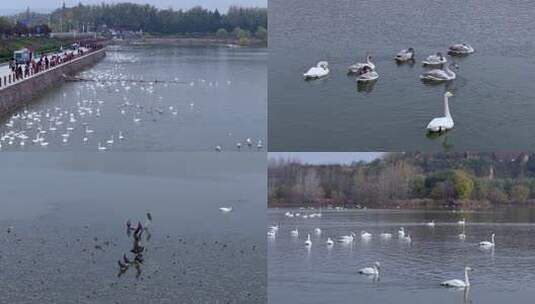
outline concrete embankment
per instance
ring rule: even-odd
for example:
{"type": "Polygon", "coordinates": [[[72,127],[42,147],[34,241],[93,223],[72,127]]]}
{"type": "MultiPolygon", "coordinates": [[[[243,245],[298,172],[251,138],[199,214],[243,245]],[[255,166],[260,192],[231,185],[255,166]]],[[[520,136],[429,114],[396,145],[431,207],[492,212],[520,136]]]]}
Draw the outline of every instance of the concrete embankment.
{"type": "Polygon", "coordinates": [[[4,82],[0,88],[0,117],[4,117],[17,109],[26,105],[45,91],[58,86],[65,80],[65,76],[71,76],[93,65],[103,58],[106,54],[104,49],[100,49],[78,58],[76,58],[69,62],[52,68],[43,72],[33,75],[30,77],[5,87],[4,82]]]}

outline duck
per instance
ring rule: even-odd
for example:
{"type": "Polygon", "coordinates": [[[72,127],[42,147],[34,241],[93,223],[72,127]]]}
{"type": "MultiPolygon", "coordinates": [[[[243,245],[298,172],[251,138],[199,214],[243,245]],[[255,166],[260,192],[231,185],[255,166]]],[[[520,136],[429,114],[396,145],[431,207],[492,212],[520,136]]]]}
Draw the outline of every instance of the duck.
{"type": "Polygon", "coordinates": [[[470,45],[465,43],[460,43],[458,44],[454,44],[449,47],[449,52],[453,55],[463,55],[470,54],[475,52],[474,48],[470,45]]]}
{"type": "Polygon", "coordinates": [[[426,128],[429,132],[443,132],[452,129],[454,126],[454,122],[451,115],[449,108],[449,103],[448,98],[454,95],[449,91],[444,94],[444,116],[440,117],[433,118],[428,124],[426,128]]]}
{"type": "Polygon", "coordinates": [[[459,288],[464,289],[470,287],[470,284],[468,274],[469,271],[472,271],[472,268],[468,267],[465,267],[465,278],[463,282],[463,280],[455,279],[445,281],[439,284],[441,285],[441,286],[453,288],[459,288]]]}
{"type": "Polygon", "coordinates": [[[233,211],[233,207],[220,207],[219,210],[224,213],[228,213],[232,211],[233,211]]]}
{"type": "Polygon", "coordinates": [[[442,69],[433,69],[423,73],[420,77],[421,80],[426,81],[439,82],[450,81],[456,79],[456,73],[451,70],[450,67],[458,68],[456,67],[459,67],[455,64],[451,64],[453,65],[447,65],[442,69]]]}
{"type": "Polygon", "coordinates": [[[348,73],[353,74],[362,74],[362,70],[366,67],[367,67],[373,71],[376,67],[374,63],[370,60],[372,60],[372,56],[368,55],[366,57],[366,62],[362,63],[356,63],[348,67],[348,73]]]}
{"type": "Polygon", "coordinates": [[[482,248],[491,248],[495,247],[495,236],[494,232],[491,236],[491,241],[482,241],[479,243],[479,247],[482,248]]]}
{"type": "Polygon", "coordinates": [[[410,48],[401,50],[395,57],[396,62],[401,63],[409,61],[414,60],[415,54],[415,52],[413,48],[411,46],[410,48]]]}
{"type": "Polygon", "coordinates": [[[447,63],[447,58],[443,56],[441,52],[437,52],[436,54],[428,56],[422,63],[425,66],[431,66],[438,65],[442,65],[447,63]]]}
{"type": "Polygon", "coordinates": [[[334,244],[333,240],[329,237],[328,237],[326,242],[327,246],[332,246],[334,244]]]}
{"type": "Polygon", "coordinates": [[[305,246],[309,247],[310,246],[312,245],[312,240],[311,242],[310,234],[308,234],[307,239],[305,242],[305,246]]]}
{"type": "Polygon", "coordinates": [[[371,267],[368,267],[362,268],[358,270],[358,273],[364,275],[379,275],[380,268],[380,264],[379,262],[375,262],[371,267]]]}
{"type": "Polygon", "coordinates": [[[329,74],[329,70],[328,63],[327,61],[319,61],[315,67],[311,67],[307,72],[303,74],[304,79],[307,80],[317,79],[325,77],[329,74]]]}

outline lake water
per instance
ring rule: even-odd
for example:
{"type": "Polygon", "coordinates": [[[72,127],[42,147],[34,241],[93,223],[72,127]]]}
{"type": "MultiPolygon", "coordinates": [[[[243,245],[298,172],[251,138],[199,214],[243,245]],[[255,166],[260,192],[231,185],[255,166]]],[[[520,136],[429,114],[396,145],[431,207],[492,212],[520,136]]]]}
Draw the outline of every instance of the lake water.
{"type": "Polygon", "coordinates": [[[535,22],[533,16],[535,3],[527,0],[504,1],[486,0],[465,1],[459,0],[445,1],[412,0],[384,1],[272,0],[270,5],[269,113],[269,129],[270,151],[368,151],[417,150],[421,151],[464,150],[528,149],[535,141],[535,136],[532,131],[535,127],[535,94],[532,88],[532,81],[535,77],[535,22]],[[446,52],[449,44],[467,42],[477,50],[473,55],[458,59],[457,79],[448,85],[426,85],[419,80],[419,76],[424,70],[420,63],[425,57],[438,51],[446,52]],[[368,51],[374,58],[380,77],[372,88],[358,88],[354,78],[346,75],[347,67],[357,61],[362,62],[368,51]],[[427,138],[425,127],[432,118],[443,115],[443,94],[447,88],[456,95],[449,102],[455,125],[454,130],[437,138],[427,138]],[[321,60],[328,60],[331,73],[327,79],[305,82],[301,74],[321,60]],[[399,50],[413,46],[416,51],[416,65],[396,65],[393,59],[399,50]]]}
{"type": "MultiPolygon", "coordinates": [[[[268,239],[268,291],[270,303],[487,303],[532,303],[535,292],[533,281],[535,277],[535,242],[532,236],[535,232],[535,209],[513,209],[482,212],[413,211],[358,210],[328,211],[323,209],[321,218],[289,218],[283,215],[287,210],[269,210],[268,215],[269,224],[281,224],[276,238],[268,239]],[[464,266],[469,266],[474,269],[470,274],[471,287],[468,293],[441,287],[440,282],[451,279],[464,279],[464,266]],[[343,235],[348,235],[352,230],[359,235],[362,230],[373,234],[369,242],[359,238],[351,245],[336,243],[330,249],[325,244],[327,237],[335,239],[343,235]],[[376,260],[381,263],[381,273],[378,281],[358,274],[358,269],[372,265],[376,260]],[[478,247],[479,241],[490,240],[490,233],[496,233],[496,246],[494,250],[483,250],[478,247]],[[413,240],[410,244],[399,240],[396,233],[403,226],[413,240]],[[463,229],[456,222],[466,217],[466,240],[460,240],[457,236],[463,229]],[[393,233],[391,240],[382,240],[378,234],[383,232],[393,233]],[[309,250],[304,245],[308,232],[312,236],[312,245],[309,250]],[[292,237],[290,231],[296,228],[300,231],[298,237],[292,237]],[[435,220],[435,228],[428,227],[424,223],[435,220]],[[316,227],[323,229],[320,236],[313,234],[316,227]]],[[[312,211],[289,210],[306,214],[312,211]]]]}
{"type": "Polygon", "coordinates": [[[259,153],[209,153],[75,153],[57,153],[1,154],[0,190],[4,195],[0,217],[0,261],[1,303],[244,303],[266,303],[266,244],[264,228],[266,224],[265,201],[266,194],[265,157],[259,153]],[[146,212],[151,212],[153,220],[149,228],[150,240],[143,236],[144,259],[138,279],[136,270],[132,266],[120,278],[118,262],[126,252],[132,260],[132,239],[126,235],[126,220],[146,222],[146,212]],[[226,214],[221,213],[218,208],[223,206],[232,206],[234,210],[226,214]]]}
{"type": "Polygon", "coordinates": [[[49,91],[39,97],[29,106],[14,114],[13,124],[7,117],[0,128],[1,149],[11,151],[97,151],[99,142],[108,151],[212,151],[218,144],[225,151],[234,151],[238,142],[245,144],[247,137],[253,141],[255,150],[259,140],[264,143],[266,135],[267,63],[267,50],[260,48],[188,47],[161,45],[149,46],[110,46],[107,50],[107,57],[91,68],[76,76],[89,81],[68,82],[49,91]],[[39,131],[46,131],[41,136],[48,145],[33,142],[39,131]],[[21,139],[19,134],[26,135],[27,139],[21,139]],[[113,136],[113,143],[107,143],[113,136]],[[119,139],[120,132],[124,139],[119,139]]]}

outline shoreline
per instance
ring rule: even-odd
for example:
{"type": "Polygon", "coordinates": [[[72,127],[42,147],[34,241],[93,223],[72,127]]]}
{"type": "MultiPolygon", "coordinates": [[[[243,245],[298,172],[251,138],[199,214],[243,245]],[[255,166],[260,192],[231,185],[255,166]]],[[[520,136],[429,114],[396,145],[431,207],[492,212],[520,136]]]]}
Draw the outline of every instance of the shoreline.
{"type": "Polygon", "coordinates": [[[218,38],[214,36],[204,36],[200,37],[188,36],[166,36],[158,37],[149,36],[136,39],[111,39],[105,42],[108,45],[168,45],[191,46],[224,46],[234,48],[246,48],[250,47],[261,48],[267,48],[267,43],[268,42],[253,38],[249,39],[248,44],[239,44],[239,40],[232,38],[218,38]]]}

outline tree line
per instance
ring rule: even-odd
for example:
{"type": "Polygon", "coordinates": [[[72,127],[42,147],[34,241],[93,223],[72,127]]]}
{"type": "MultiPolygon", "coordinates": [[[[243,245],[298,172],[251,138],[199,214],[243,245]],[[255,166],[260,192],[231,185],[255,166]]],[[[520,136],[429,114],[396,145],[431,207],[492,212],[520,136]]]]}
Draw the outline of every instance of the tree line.
{"type": "Polygon", "coordinates": [[[46,24],[27,25],[23,23],[14,21],[9,18],[4,17],[0,17],[0,38],[18,37],[30,35],[33,36],[38,35],[47,36],[51,31],[50,27],[46,24]]]}
{"type": "Polygon", "coordinates": [[[99,5],[86,5],[80,4],[74,7],[68,8],[63,7],[52,12],[50,20],[54,30],[68,31],[74,29],[81,31],[91,30],[96,31],[103,26],[117,30],[140,31],[163,34],[216,33],[219,29],[230,33],[238,29],[245,31],[252,35],[259,31],[267,29],[267,8],[249,8],[234,6],[230,7],[225,15],[216,10],[209,10],[199,6],[186,10],[160,9],[150,5],[144,5],[129,3],[108,4],[103,3],[99,5]]]}
{"type": "Polygon", "coordinates": [[[270,207],[284,206],[331,205],[357,205],[371,207],[396,207],[408,202],[429,201],[449,206],[461,206],[469,202],[483,202],[491,204],[521,204],[535,201],[535,154],[519,153],[458,153],[432,154],[410,153],[390,153],[381,158],[371,162],[357,162],[347,165],[312,165],[302,163],[298,160],[284,159],[270,159],[268,173],[268,202],[270,207]]]}

